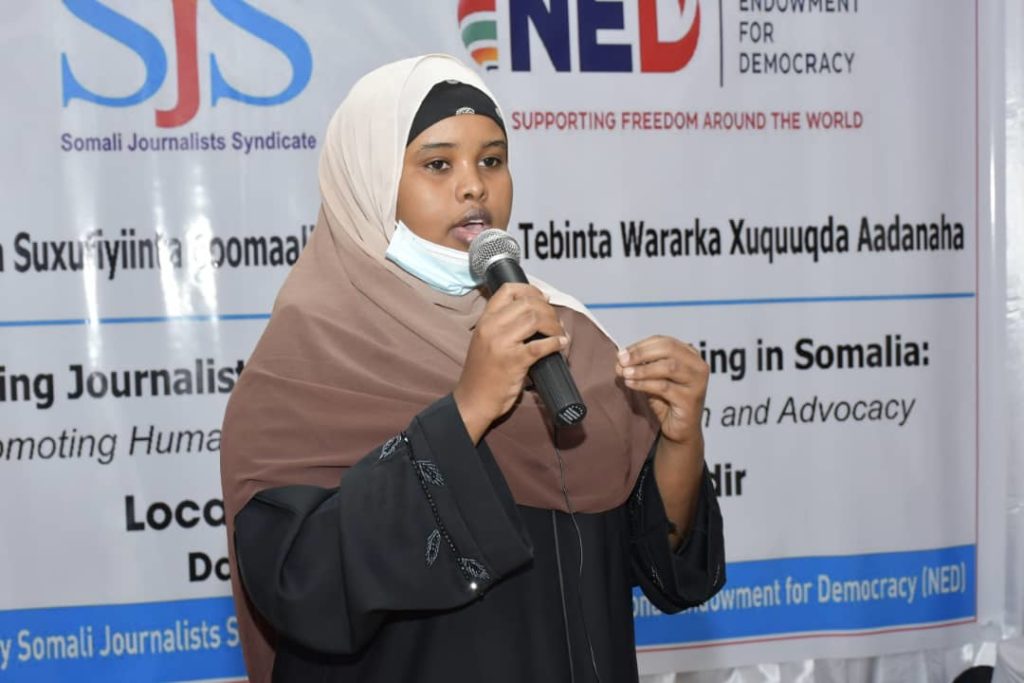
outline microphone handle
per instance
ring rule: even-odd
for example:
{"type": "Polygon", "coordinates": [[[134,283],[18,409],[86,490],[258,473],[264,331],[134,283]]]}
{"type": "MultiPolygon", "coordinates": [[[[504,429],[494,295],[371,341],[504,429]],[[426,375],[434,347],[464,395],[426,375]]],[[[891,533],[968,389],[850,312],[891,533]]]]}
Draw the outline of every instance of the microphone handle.
{"type": "MultiPolygon", "coordinates": [[[[580,423],[586,414],[587,410],[563,356],[557,351],[536,361],[529,369],[528,374],[543,403],[552,416],[557,426],[570,426],[580,423]]],[[[484,274],[484,282],[491,292],[497,292],[501,285],[507,282],[529,284],[524,272],[515,259],[507,258],[499,260],[488,266],[484,274]]],[[[541,333],[535,333],[528,341],[545,338],[541,333]]]]}
{"type": "MultiPolygon", "coordinates": [[[[571,426],[579,423],[586,416],[587,408],[581,397],[563,356],[557,351],[538,360],[530,367],[528,374],[543,403],[553,417],[557,426],[571,426]]],[[[532,338],[543,338],[544,335],[537,334],[532,338]]]]}
{"type": "Polygon", "coordinates": [[[514,283],[529,284],[527,277],[517,261],[512,258],[503,258],[488,265],[484,273],[484,282],[488,288],[492,293],[496,293],[502,284],[507,282],[514,283]]]}

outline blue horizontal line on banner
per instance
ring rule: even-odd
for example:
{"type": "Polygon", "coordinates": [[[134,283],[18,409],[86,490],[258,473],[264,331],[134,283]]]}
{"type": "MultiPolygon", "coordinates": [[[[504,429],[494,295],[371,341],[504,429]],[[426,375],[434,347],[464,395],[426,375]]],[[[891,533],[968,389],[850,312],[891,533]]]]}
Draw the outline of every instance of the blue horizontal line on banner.
{"type": "Polygon", "coordinates": [[[158,323],[177,322],[197,322],[266,320],[270,318],[270,313],[252,313],[250,314],[203,314],[172,316],[163,316],[107,317],[94,319],[84,318],[0,321],[0,328],[7,327],[44,327],[67,326],[109,325],[158,323]]]}
{"type": "Polygon", "coordinates": [[[0,664],[0,680],[39,683],[73,680],[128,680],[136,682],[225,678],[240,678],[245,675],[233,602],[230,597],[211,598],[117,605],[98,605],[0,611],[0,638],[9,643],[8,659],[0,664]]]}
{"type": "MultiPolygon", "coordinates": [[[[818,296],[755,298],[723,299],[699,299],[685,300],[587,303],[587,307],[594,310],[660,308],[689,307],[741,306],[793,304],[866,302],[964,299],[972,299],[976,296],[974,292],[942,292],[935,293],[875,295],[818,296]]],[[[173,316],[151,316],[53,319],[0,321],[0,328],[140,324],[179,322],[219,322],[265,320],[270,318],[270,313],[244,313],[240,314],[204,314],[173,316]]]]}
{"type": "Polygon", "coordinates": [[[664,301],[621,302],[601,303],[588,303],[587,307],[593,309],[657,308],[682,307],[702,307],[789,304],[818,303],[836,303],[886,301],[938,300],[947,299],[970,299],[975,297],[975,292],[944,292],[938,293],[903,294],[820,296],[783,297],[732,299],[703,299],[664,301]]]}
{"type": "MultiPolygon", "coordinates": [[[[676,615],[661,614],[637,589],[633,599],[636,643],[640,649],[787,634],[844,633],[892,627],[944,623],[975,616],[976,550],[973,544],[933,549],[839,556],[790,557],[728,563],[726,586],[707,603],[676,615]]],[[[160,602],[0,610],[0,639],[12,647],[0,680],[39,682],[73,680],[193,680],[244,676],[233,600],[228,596],[160,602]]]]}
{"type": "Polygon", "coordinates": [[[634,590],[634,606],[636,645],[641,648],[798,634],[858,632],[889,628],[948,623],[975,617],[976,549],[972,544],[944,548],[844,556],[796,557],[728,563],[725,588],[704,604],[675,615],[661,614],[638,590],[634,590]]]}

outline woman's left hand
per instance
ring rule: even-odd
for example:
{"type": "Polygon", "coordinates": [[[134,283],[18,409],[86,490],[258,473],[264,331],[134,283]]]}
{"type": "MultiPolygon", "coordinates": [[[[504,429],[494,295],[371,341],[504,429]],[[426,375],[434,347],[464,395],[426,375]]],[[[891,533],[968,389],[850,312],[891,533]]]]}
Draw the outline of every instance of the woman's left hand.
{"type": "Polygon", "coordinates": [[[656,335],[635,343],[620,351],[615,373],[623,379],[626,387],[646,394],[650,405],[659,422],[663,438],[682,444],[691,443],[701,438],[701,422],[709,375],[709,369],[694,347],[671,337],[656,335]]]}

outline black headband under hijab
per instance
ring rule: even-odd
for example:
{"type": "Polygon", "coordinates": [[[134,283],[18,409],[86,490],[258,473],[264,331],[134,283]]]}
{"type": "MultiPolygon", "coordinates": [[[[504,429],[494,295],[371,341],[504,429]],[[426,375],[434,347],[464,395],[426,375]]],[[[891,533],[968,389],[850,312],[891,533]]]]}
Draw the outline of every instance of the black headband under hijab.
{"type": "Polygon", "coordinates": [[[481,90],[471,85],[452,80],[437,83],[428,93],[421,104],[412,122],[406,144],[407,145],[427,128],[448,117],[466,114],[476,114],[490,117],[507,135],[503,120],[494,101],[481,90]]]}

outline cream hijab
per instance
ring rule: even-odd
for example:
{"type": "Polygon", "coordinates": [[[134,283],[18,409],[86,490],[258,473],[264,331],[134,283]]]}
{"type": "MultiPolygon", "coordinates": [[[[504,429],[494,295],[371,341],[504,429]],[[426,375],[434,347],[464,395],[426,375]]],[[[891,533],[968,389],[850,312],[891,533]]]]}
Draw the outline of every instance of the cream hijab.
{"type": "MultiPolygon", "coordinates": [[[[477,74],[449,55],[437,54],[403,60],[386,65],[364,76],[355,86],[329,122],[324,148],[319,167],[320,188],[326,210],[336,219],[330,223],[344,230],[365,254],[401,277],[406,277],[397,266],[384,258],[396,222],[395,215],[398,191],[408,131],[423,99],[434,85],[445,80],[456,80],[478,88],[497,104],[497,100],[477,74]],[[368,123],[363,116],[368,111],[379,112],[368,123]]],[[[529,275],[530,282],[550,297],[552,304],[572,309],[588,317],[606,336],[611,337],[601,324],[581,302],[538,278],[529,275]]]]}
{"type": "MultiPolygon", "coordinates": [[[[383,257],[395,223],[395,207],[407,132],[419,105],[434,84],[452,78],[488,91],[477,75],[449,56],[432,55],[397,62],[375,70],[357,82],[329,123],[319,168],[322,208],[314,234],[280,291],[270,320],[231,397],[225,417],[221,453],[222,481],[231,535],[234,517],[257,491],[296,483],[335,488],[347,469],[407,425],[416,414],[455,388],[475,322],[487,301],[477,291],[460,298],[439,294],[383,257]]],[[[619,506],[629,496],[656,432],[645,402],[621,386],[614,375],[616,346],[597,328],[577,301],[549,289],[572,341],[567,360],[590,412],[582,426],[557,435],[564,463],[566,487],[577,512],[600,512],[619,506]]],[[[484,437],[518,504],[547,509],[566,510],[550,424],[536,396],[528,391],[515,409],[484,437]]],[[[252,681],[270,680],[274,635],[259,623],[237,581],[233,578],[240,631],[252,681]]]]}

